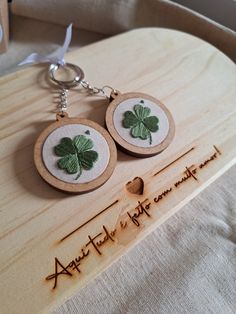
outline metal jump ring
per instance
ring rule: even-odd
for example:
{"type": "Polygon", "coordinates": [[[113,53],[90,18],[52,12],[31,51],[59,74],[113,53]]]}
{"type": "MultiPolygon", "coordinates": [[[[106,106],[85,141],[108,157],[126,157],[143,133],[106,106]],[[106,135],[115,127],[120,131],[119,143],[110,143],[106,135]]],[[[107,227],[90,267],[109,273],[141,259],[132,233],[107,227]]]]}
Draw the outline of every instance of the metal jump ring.
{"type": "Polygon", "coordinates": [[[84,77],[84,73],[82,69],[78,66],[70,63],[66,63],[63,65],[55,64],[51,64],[49,68],[49,75],[52,80],[59,85],[64,88],[69,89],[76,86],[80,84],[84,77]],[[56,71],[61,67],[67,68],[65,67],[67,67],[71,69],[75,72],[76,75],[73,80],[64,81],[55,79],[55,75],[56,71]]]}

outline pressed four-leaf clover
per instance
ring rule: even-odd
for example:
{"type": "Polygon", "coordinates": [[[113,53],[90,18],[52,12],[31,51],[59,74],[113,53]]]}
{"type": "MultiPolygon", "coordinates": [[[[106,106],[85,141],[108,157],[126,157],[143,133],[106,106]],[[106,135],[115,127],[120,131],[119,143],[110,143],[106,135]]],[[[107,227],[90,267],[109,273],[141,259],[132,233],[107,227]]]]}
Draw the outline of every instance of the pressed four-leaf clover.
{"type": "Polygon", "coordinates": [[[139,138],[143,140],[149,139],[150,146],[152,143],[152,137],[151,133],[157,132],[159,128],[158,124],[159,120],[158,117],[154,116],[149,116],[151,112],[151,109],[147,107],[141,106],[144,102],[142,99],[139,104],[134,105],[134,112],[132,111],[126,111],[124,114],[124,118],[122,122],[124,128],[130,128],[131,130],[131,136],[135,138],[139,138]]]}
{"type": "Polygon", "coordinates": [[[93,146],[93,141],[85,136],[83,135],[76,135],[73,140],[69,137],[65,137],[61,139],[60,144],[54,147],[54,151],[56,155],[61,157],[57,163],[59,168],[65,170],[69,174],[73,174],[78,173],[76,180],[80,177],[83,169],[88,170],[92,169],[93,165],[98,159],[98,154],[96,151],[92,150],[93,146]]]}

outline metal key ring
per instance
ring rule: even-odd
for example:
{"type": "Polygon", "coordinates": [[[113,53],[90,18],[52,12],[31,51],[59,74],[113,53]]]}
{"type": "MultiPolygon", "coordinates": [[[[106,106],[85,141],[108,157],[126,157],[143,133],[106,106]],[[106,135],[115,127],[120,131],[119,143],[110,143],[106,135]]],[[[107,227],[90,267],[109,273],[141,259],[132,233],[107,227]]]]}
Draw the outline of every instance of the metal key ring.
{"type": "Polygon", "coordinates": [[[76,86],[80,84],[84,77],[84,73],[82,69],[78,66],[70,63],[65,63],[64,65],[56,64],[51,64],[49,68],[49,75],[52,80],[53,81],[59,85],[64,88],[69,89],[76,86]],[[55,75],[56,71],[61,67],[67,68],[65,67],[67,67],[73,70],[74,71],[76,75],[73,80],[64,81],[62,80],[57,80],[55,77],[55,75]]]}

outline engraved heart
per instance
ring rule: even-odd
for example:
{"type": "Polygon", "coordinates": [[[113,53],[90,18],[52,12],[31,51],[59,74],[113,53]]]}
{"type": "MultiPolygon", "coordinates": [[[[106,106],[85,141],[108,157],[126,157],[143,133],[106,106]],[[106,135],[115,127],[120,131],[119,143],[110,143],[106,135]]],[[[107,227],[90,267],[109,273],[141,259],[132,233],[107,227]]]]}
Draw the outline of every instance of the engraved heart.
{"type": "Polygon", "coordinates": [[[126,185],[126,187],[127,191],[133,194],[142,195],[144,190],[144,183],[143,179],[139,177],[135,177],[132,181],[129,181],[126,185]]]}

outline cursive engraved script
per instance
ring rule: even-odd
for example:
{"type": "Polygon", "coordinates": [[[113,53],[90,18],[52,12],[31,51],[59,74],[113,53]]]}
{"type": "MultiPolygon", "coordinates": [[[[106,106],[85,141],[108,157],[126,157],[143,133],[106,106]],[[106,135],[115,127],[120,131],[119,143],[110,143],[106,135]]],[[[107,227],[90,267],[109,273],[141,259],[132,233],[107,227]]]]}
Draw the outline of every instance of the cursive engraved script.
{"type": "MultiPolygon", "coordinates": [[[[87,241],[79,251],[79,255],[68,262],[63,262],[57,257],[54,258],[54,272],[45,278],[48,281],[53,281],[53,289],[57,288],[59,277],[66,277],[70,278],[81,273],[81,266],[82,262],[85,263],[89,256],[93,254],[100,256],[103,254],[103,247],[108,243],[115,244],[118,238],[120,233],[130,229],[128,228],[133,225],[138,228],[141,226],[143,220],[145,221],[152,218],[151,213],[151,209],[156,208],[156,204],[171,194],[177,189],[178,189],[188,181],[192,179],[197,183],[198,181],[198,173],[208,165],[217,159],[222,153],[216,146],[213,146],[215,152],[197,165],[186,166],[181,177],[167,188],[166,188],[160,193],[149,200],[148,198],[142,201],[138,201],[137,205],[133,209],[126,212],[127,216],[121,219],[118,222],[116,229],[110,229],[103,224],[99,233],[93,234],[89,234],[87,237],[87,241]]],[[[117,201],[110,205],[114,205],[117,201]]]]}

